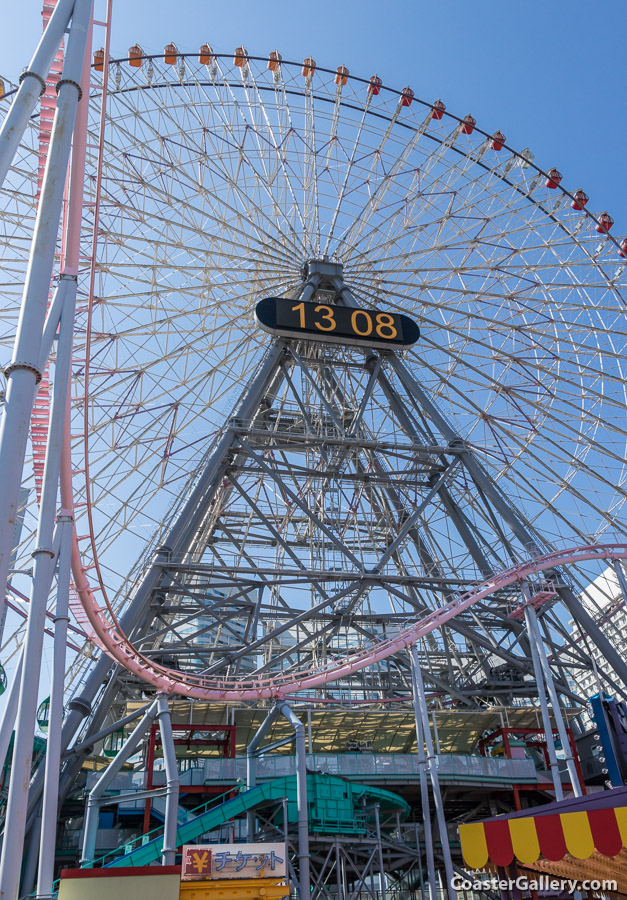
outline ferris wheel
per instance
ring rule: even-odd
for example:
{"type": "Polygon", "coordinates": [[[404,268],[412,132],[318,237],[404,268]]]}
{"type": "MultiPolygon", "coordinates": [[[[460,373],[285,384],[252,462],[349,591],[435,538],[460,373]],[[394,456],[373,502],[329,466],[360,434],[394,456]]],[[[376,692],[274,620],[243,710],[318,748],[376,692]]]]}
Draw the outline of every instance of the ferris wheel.
{"type": "MultiPolygon", "coordinates": [[[[627,242],[613,237],[611,215],[591,212],[586,194],[555,169],[539,170],[530,151],[514,152],[501,132],[401,90],[336,69],[282,60],[281,55],[215,54],[208,45],[186,55],[170,44],[163,54],[148,55],[136,44],[127,57],[107,62],[96,52],[90,106],[79,298],[73,363],[72,456],[77,542],[92,618],[79,612],[79,625],[91,636],[117,635],[120,661],[136,652],[134,673],[193,696],[272,696],[272,683],[296,692],[306,673],[319,673],[312,689],[392,658],[405,628],[422,637],[440,683],[458,684],[470,656],[474,674],[515,655],[520,637],[511,614],[519,567],[545,556],[528,573],[548,571],[546,638],[574,661],[587,637],[569,634],[554,568],[569,560],[569,590],[576,595],[607,563],[608,553],[560,557],[559,549],[623,543],[626,463],[624,328],[627,242]],[[183,551],[168,559],[168,579],[160,594],[164,612],[154,613],[133,652],[120,622],[145,574],[181,517],[253,384],[277,345],[255,322],[255,304],[264,297],[298,298],[318,262],[338,276],[315,284],[317,302],[337,302],[339,276],[360,308],[409,317],[420,327],[419,342],[397,354],[398,370],[383,353],[373,361],[359,348],[291,341],[274,367],[183,551]],[[422,632],[420,622],[468,596],[472,601],[461,650],[439,620],[422,632]],[[490,500],[463,464],[442,461],[459,440],[495,491],[490,500]],[[528,542],[504,520],[498,503],[523,512],[528,542]],[[395,546],[379,572],[375,548],[395,546]],[[494,572],[515,572],[486,594],[494,572]],[[443,674],[451,654],[458,659],[449,683],[443,674]],[[378,575],[363,590],[364,572],[378,575]],[[242,648],[257,648],[247,664],[242,648]]],[[[24,270],[36,185],[36,126],[12,170],[1,227],[7,296],[4,335],[11,340],[24,270]]],[[[90,659],[85,649],[68,676],[78,681],[90,659]]],[[[31,550],[28,510],[21,535],[22,554],[31,550]]],[[[388,661],[392,697],[404,681],[388,661]]],[[[363,696],[378,695],[366,678],[363,696]]],[[[605,611],[587,604],[594,620],[605,611]]]]}

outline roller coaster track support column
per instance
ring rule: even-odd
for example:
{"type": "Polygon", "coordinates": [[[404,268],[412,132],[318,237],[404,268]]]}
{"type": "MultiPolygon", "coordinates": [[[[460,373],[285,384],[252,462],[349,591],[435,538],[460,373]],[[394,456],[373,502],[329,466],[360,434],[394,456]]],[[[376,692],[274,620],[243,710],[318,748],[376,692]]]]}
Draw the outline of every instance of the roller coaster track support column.
{"type": "MultiPolygon", "coordinates": [[[[270,710],[256,733],[250,742],[247,748],[247,758],[246,781],[247,791],[257,786],[257,761],[259,749],[263,740],[273,724],[279,716],[280,711],[278,706],[273,706],[270,710]]],[[[247,822],[248,840],[252,842],[254,840],[255,826],[255,814],[252,810],[247,813],[247,822]]],[[[285,824],[287,828],[287,818],[285,824]]]]}
{"type": "Polygon", "coordinates": [[[289,704],[283,702],[279,704],[281,712],[294,728],[295,736],[297,791],[298,825],[299,892],[299,900],[310,900],[311,894],[310,870],[309,835],[307,789],[307,772],[306,749],[305,726],[294,713],[289,704]]]}
{"type": "Polygon", "coordinates": [[[177,846],[178,810],[179,789],[180,783],[167,694],[158,694],[156,702],[160,733],[165,765],[166,779],[166,794],[163,847],[162,852],[162,866],[175,865],[177,846]]]}
{"type": "MultiPolygon", "coordinates": [[[[419,778],[423,827],[423,835],[425,846],[429,895],[432,900],[436,900],[436,878],[435,859],[433,845],[427,774],[427,761],[425,751],[425,743],[419,701],[419,694],[413,673],[414,663],[412,655],[412,685],[416,730],[419,778]]],[[[416,831],[417,850],[420,858],[420,845],[418,837],[418,831],[416,831]]]]}
{"type": "MultiPolygon", "coordinates": [[[[420,663],[420,657],[418,648],[414,643],[410,649],[414,690],[414,698],[418,706],[426,748],[427,764],[431,781],[439,833],[442,854],[444,863],[447,886],[448,896],[453,898],[457,896],[451,885],[454,874],[442,799],[437,770],[437,762],[431,735],[428,711],[420,663]]],[[[433,888],[437,888],[434,883],[433,888]]]]}
{"type": "MultiPolygon", "coordinates": [[[[531,641],[535,642],[541,668],[553,711],[555,721],[562,747],[570,779],[575,797],[582,797],[583,793],[561,709],[558,696],[546,654],[546,650],[540,632],[536,612],[532,605],[528,604],[525,608],[525,617],[531,641]]],[[[552,742],[552,733],[546,734],[548,744],[552,742]]]]}
{"type": "Polygon", "coordinates": [[[37,885],[37,897],[46,898],[53,896],[53,882],[58,810],[59,776],[61,757],[61,733],[63,718],[63,708],[67,635],[69,619],[69,597],[71,554],[73,530],[73,517],[69,515],[59,516],[61,535],[57,579],[57,596],[54,623],[53,667],[50,700],[48,736],[45,765],[45,781],[43,797],[37,885]]]}
{"type": "MultiPolygon", "coordinates": [[[[60,546],[57,570],[57,594],[54,627],[53,671],[52,678],[47,751],[45,763],[45,780],[42,804],[37,883],[37,895],[43,898],[52,895],[58,809],[60,805],[59,786],[61,759],[67,635],[69,620],[69,597],[72,543],[74,530],[72,497],[70,491],[61,484],[60,546]]],[[[65,286],[66,297],[61,296],[61,305],[58,314],[62,334],[69,332],[72,341],[79,258],[88,117],[88,104],[79,104],[76,112],[70,171],[68,214],[64,222],[65,232],[64,250],[60,287],[65,286]]],[[[40,365],[43,370],[57,329],[56,310],[52,307],[44,328],[40,357],[40,365]]],[[[91,35],[88,31],[81,77],[81,90],[85,96],[89,95],[91,51],[91,35]]],[[[69,396],[66,404],[62,453],[70,457],[70,409],[69,396]]],[[[25,883],[22,887],[30,891],[32,885],[25,883]]]]}
{"type": "Polygon", "coordinates": [[[28,67],[20,77],[20,85],[0,130],[0,186],[3,183],[38,99],[46,89],[46,80],[56,53],[71,17],[76,0],[59,0],[28,67]]]}
{"type": "MultiPolygon", "coordinates": [[[[0,602],[4,602],[13,535],[30,421],[35,395],[42,373],[40,356],[46,311],[58,235],[66,177],[77,108],[81,94],[80,84],[91,14],[91,0],[76,0],[61,79],[58,84],[58,100],[31,247],[17,332],[12,359],[5,372],[7,381],[6,401],[0,427],[0,602]]],[[[12,888],[2,884],[0,897],[9,896],[12,888]]]]}
{"type": "Polygon", "coordinates": [[[117,754],[110,763],[90,793],[87,802],[85,820],[81,863],[81,867],[91,867],[93,863],[95,852],[100,804],[105,792],[128,758],[134,754],[158,714],[158,700],[154,700],[136,727],[117,754]]]}
{"type": "Polygon", "coordinates": [[[55,520],[66,409],[68,398],[76,290],[76,277],[61,279],[58,290],[64,292],[59,333],[51,414],[42,489],[36,548],[33,552],[35,560],[32,593],[23,653],[23,662],[8,799],[5,821],[5,834],[0,867],[0,896],[5,900],[16,900],[19,891],[27,812],[28,789],[30,783],[41,658],[47,601],[58,556],[62,526],[60,522],[55,526],[55,520]]]}
{"type": "Polygon", "coordinates": [[[379,803],[374,803],[375,825],[377,840],[377,849],[379,865],[380,891],[381,900],[387,900],[386,883],[386,877],[384,864],[382,842],[380,822],[380,807],[379,803]]]}
{"type": "MultiPolygon", "coordinates": [[[[564,796],[553,737],[553,728],[546,696],[543,672],[530,618],[531,606],[527,605],[524,611],[534,672],[535,676],[542,721],[545,734],[547,751],[549,763],[555,794],[556,801],[561,801],[564,796]]],[[[525,600],[529,601],[530,594],[527,584],[523,582],[522,591],[525,600]]]]}

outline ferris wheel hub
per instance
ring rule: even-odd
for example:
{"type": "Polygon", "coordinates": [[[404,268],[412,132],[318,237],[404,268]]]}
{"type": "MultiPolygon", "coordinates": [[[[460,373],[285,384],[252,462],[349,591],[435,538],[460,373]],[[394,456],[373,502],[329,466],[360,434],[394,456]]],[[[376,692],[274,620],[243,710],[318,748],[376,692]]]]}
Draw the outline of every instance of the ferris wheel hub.
{"type": "Polygon", "coordinates": [[[339,279],[343,281],[343,277],[344,267],[342,263],[330,261],[326,256],[324,259],[311,259],[305,264],[304,271],[304,275],[306,280],[316,277],[320,279],[321,288],[326,282],[330,282],[333,279],[339,279]]]}
{"type": "MultiPolygon", "coordinates": [[[[137,44],[122,61],[98,50],[93,73],[109,72],[108,86],[90,96],[87,224],[94,232],[88,307],[79,307],[72,434],[82,600],[90,589],[83,572],[94,573],[94,616],[109,606],[119,618],[131,603],[123,570],[106,560],[133,556],[155,579],[151,611],[167,617],[139,649],[147,654],[136,674],[167,653],[186,678],[211,663],[239,685],[257,665],[305,671],[322,660],[301,619],[334,582],[358,583],[356,558],[367,572],[391,546],[372,602],[363,594],[328,608],[350,608],[341,624],[325,619],[328,648],[358,648],[366,619],[374,636],[415,614],[415,604],[434,609],[453,592],[499,571],[511,554],[510,528],[492,515],[492,504],[524,510],[547,543],[572,533],[599,536],[620,510],[623,463],[610,422],[623,401],[598,385],[624,385],[622,362],[603,348],[621,311],[612,254],[625,248],[606,234],[600,246],[597,219],[584,210],[585,193],[566,194],[558,170],[538,170],[530,153],[505,147],[503,134],[451,115],[440,101],[425,106],[412,92],[380,90],[376,76],[367,83],[318,68],[310,57],[303,69],[278,58],[271,69],[244,51],[221,57],[204,44],[199,54],[181,54],[174,45],[150,60],[137,44]],[[143,538],[191,498],[206,460],[218,445],[223,447],[196,546],[169,549],[156,532],[147,550],[143,538]],[[237,398],[271,355],[277,371],[241,412],[237,398]],[[265,334],[253,326],[260,297],[291,315],[265,334]],[[246,641],[266,624],[283,630],[267,643],[267,659],[243,651],[246,641]],[[414,318],[423,339],[415,347],[391,342],[403,317],[414,318]],[[496,486],[488,502],[473,480],[485,471],[496,486]],[[254,595],[247,577],[256,572],[265,590],[254,595]],[[196,123],[188,119],[190,105],[207,113],[196,123]],[[421,599],[397,586],[411,582],[421,599]],[[185,65],[184,85],[172,60],[185,65]]],[[[511,598],[505,589],[491,604],[490,616],[505,616],[511,598]]],[[[519,561],[536,552],[518,536],[514,555],[519,561]]],[[[518,638],[505,621],[508,647],[516,655],[518,638]]],[[[457,640],[464,659],[472,652],[462,636],[457,640]]],[[[38,402],[46,406],[46,379],[38,402]]]]}

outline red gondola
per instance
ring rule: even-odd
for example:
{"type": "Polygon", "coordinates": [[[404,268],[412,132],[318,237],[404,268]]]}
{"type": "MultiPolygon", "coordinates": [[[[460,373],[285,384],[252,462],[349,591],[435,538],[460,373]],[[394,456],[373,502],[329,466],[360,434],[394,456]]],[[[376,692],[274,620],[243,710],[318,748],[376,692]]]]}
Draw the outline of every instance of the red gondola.
{"type": "Polygon", "coordinates": [[[493,134],[490,144],[490,148],[498,152],[503,148],[506,138],[504,134],[500,131],[498,131],[493,134]]]}
{"type": "Polygon", "coordinates": [[[312,77],[316,70],[316,61],[310,57],[306,57],[303,63],[302,71],[302,75],[307,78],[312,77]]]}
{"type": "Polygon", "coordinates": [[[614,223],[614,219],[605,211],[599,215],[596,226],[596,231],[602,234],[607,234],[610,230],[614,223]]]}
{"type": "Polygon", "coordinates": [[[269,55],[267,67],[270,71],[277,71],[279,68],[282,60],[282,56],[277,50],[273,50],[269,55]]]}
{"type": "Polygon", "coordinates": [[[561,182],[563,177],[561,173],[556,168],[552,168],[548,173],[547,179],[545,183],[547,188],[552,189],[556,189],[561,182]]]}
{"type": "Polygon", "coordinates": [[[348,68],[342,65],[337,67],[335,78],[335,85],[342,86],[346,85],[349,72],[348,68]]]}
{"type": "Polygon", "coordinates": [[[243,67],[246,63],[248,59],[248,55],[247,51],[242,45],[236,48],[233,61],[235,66],[239,67],[243,67]]]}
{"type": "Polygon", "coordinates": [[[377,96],[380,92],[382,84],[382,80],[379,76],[375,74],[370,79],[368,87],[368,93],[372,94],[373,96],[377,96]]]}
{"type": "Polygon", "coordinates": [[[144,51],[137,43],[130,48],[128,52],[129,58],[129,64],[133,67],[141,67],[142,63],[142,59],[144,55],[144,51]]]}
{"type": "Polygon", "coordinates": [[[412,89],[407,85],[401,92],[401,104],[406,107],[410,106],[412,102],[414,97],[414,93],[412,89]]]}
{"type": "Polygon", "coordinates": [[[199,59],[200,63],[204,65],[208,65],[213,61],[213,55],[212,48],[206,43],[200,47],[199,52],[199,59]]]}
{"type": "Polygon", "coordinates": [[[476,125],[476,119],[471,115],[469,114],[464,117],[461,128],[461,133],[468,135],[472,134],[476,125]]]}

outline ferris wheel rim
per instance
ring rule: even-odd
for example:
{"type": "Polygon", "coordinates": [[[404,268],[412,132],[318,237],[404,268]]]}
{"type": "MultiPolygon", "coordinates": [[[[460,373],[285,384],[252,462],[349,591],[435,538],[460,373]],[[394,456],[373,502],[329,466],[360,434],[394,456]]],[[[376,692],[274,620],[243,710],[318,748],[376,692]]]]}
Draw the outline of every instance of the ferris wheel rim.
{"type": "MultiPolygon", "coordinates": [[[[518,151],[504,140],[501,148],[508,151],[527,167],[531,168],[539,175],[549,178],[551,170],[546,170],[537,165],[533,159],[524,155],[524,151],[518,151]]],[[[137,57],[123,56],[110,58],[108,66],[124,63],[130,63],[131,59],[144,61],[165,60],[167,53],[143,53],[137,57]]],[[[439,110],[441,117],[454,121],[459,125],[463,125],[464,119],[446,108],[439,110]]],[[[359,83],[367,87],[371,84],[369,79],[347,72],[344,76],[349,82],[359,83]]],[[[570,200],[576,202],[575,194],[566,190],[561,181],[554,185],[554,189],[570,200]]],[[[403,91],[382,83],[379,87],[380,91],[396,96],[401,97],[403,91]]],[[[435,102],[431,103],[413,94],[411,100],[421,105],[426,110],[433,111],[435,102]]],[[[198,60],[199,52],[181,52],[177,51],[177,58],[184,60],[198,60]]],[[[622,257],[621,246],[618,238],[607,230],[602,235],[613,243],[622,257]]],[[[245,60],[267,64],[269,57],[246,53],[245,60]]],[[[281,59],[279,65],[298,69],[304,66],[302,62],[281,59]]],[[[601,224],[598,217],[585,206],[581,212],[596,225],[601,224]]],[[[337,71],[315,63],[315,71],[334,76],[337,71]]],[[[494,134],[484,130],[475,122],[473,130],[483,135],[484,139],[492,139],[494,134]]],[[[223,52],[217,53],[211,52],[214,59],[232,60],[234,54],[223,52]]],[[[553,217],[532,197],[526,195],[526,199],[533,203],[547,215],[553,217]]],[[[166,85],[175,86],[182,83],[173,80],[166,85]]],[[[408,123],[400,122],[401,127],[413,128],[408,123]]],[[[385,119],[390,118],[384,114],[373,113],[385,119]]],[[[96,72],[93,61],[91,67],[96,72]]],[[[148,89],[158,86],[149,85],[148,89]]]]}
{"type": "MultiPolygon", "coordinates": [[[[93,566],[96,570],[98,576],[99,588],[107,606],[113,615],[113,609],[108,600],[107,593],[100,569],[91,520],[91,503],[88,496],[87,503],[93,554],[93,566]]],[[[548,173],[541,169],[517,151],[513,149],[503,141],[503,148],[507,150],[520,161],[523,161],[541,175],[548,177],[548,173]]],[[[523,195],[526,201],[534,205],[546,216],[552,219],[561,227],[561,223],[546,209],[542,203],[531,195],[523,195]]],[[[141,58],[142,62],[146,60],[164,59],[166,54],[144,54],[141,58]]],[[[86,360],[89,356],[89,349],[91,337],[91,313],[90,311],[87,341],[86,360]]],[[[463,120],[444,109],[443,114],[459,125],[463,120]]],[[[567,198],[574,200],[573,195],[566,191],[560,182],[557,186],[558,191],[567,198]]],[[[413,99],[429,111],[433,111],[433,105],[414,97],[413,99]]],[[[366,79],[348,75],[347,77],[353,81],[365,85],[369,83],[366,79]]],[[[179,59],[196,59],[199,54],[178,54],[179,59]]],[[[479,127],[474,126],[479,134],[482,134],[485,139],[490,139],[490,134],[479,127]]],[[[108,68],[115,63],[130,61],[130,57],[122,58],[115,60],[110,60],[108,68]]],[[[583,209],[584,214],[593,222],[597,222],[597,220],[588,209],[583,209]]],[[[247,56],[247,60],[265,62],[267,58],[247,56]]],[[[382,86],[392,95],[400,97],[401,92],[382,86]]],[[[182,85],[173,78],[168,84],[175,89],[182,85]]],[[[216,59],[229,59],[229,54],[213,54],[216,59]]],[[[319,71],[333,76],[333,70],[318,67],[319,71]]],[[[149,90],[156,90],[163,85],[161,83],[149,85],[149,90]]],[[[299,63],[281,62],[281,65],[299,67],[299,63]]],[[[490,169],[480,159],[477,164],[486,170],[490,169]]],[[[86,447],[85,460],[87,471],[89,465],[88,458],[89,454],[86,447]]],[[[390,121],[390,116],[377,113],[372,113],[390,121]]],[[[136,87],[132,87],[118,93],[124,93],[137,89],[136,87]]],[[[85,375],[85,385],[88,385],[88,371],[85,375]]],[[[88,415],[88,405],[85,403],[85,415],[88,415]]],[[[462,151],[454,148],[461,155],[466,155],[462,151]]],[[[403,123],[408,129],[414,126],[403,123]]],[[[569,239],[573,239],[573,235],[568,234],[569,239]]],[[[612,240],[617,243],[611,236],[605,235],[612,240]]],[[[430,135],[433,140],[439,140],[430,135]]],[[[89,298],[91,303],[94,298],[89,298]]],[[[441,146],[444,141],[440,140],[441,146]]]]}
{"type": "MultiPolygon", "coordinates": [[[[505,143],[504,148],[519,159],[525,159],[525,162],[539,174],[548,176],[548,173],[543,171],[532,161],[528,160],[505,143]]],[[[525,201],[531,203],[545,215],[549,216],[548,210],[543,206],[541,202],[531,195],[524,195],[525,201]]],[[[360,83],[366,86],[369,82],[356,76],[348,75],[348,80],[360,83]]],[[[583,212],[586,218],[594,223],[598,221],[587,207],[583,212]]],[[[163,59],[165,54],[146,54],[143,59],[163,59]]],[[[424,108],[433,109],[433,105],[414,97],[414,102],[421,104],[424,108]]],[[[333,70],[317,66],[317,71],[333,76],[333,70]]],[[[461,123],[460,118],[444,110],[444,116],[461,123]]],[[[558,191],[572,200],[573,195],[568,193],[560,183],[558,191]]],[[[601,239],[609,238],[614,245],[619,246],[617,241],[612,235],[604,234],[601,239]]],[[[254,61],[265,62],[267,58],[248,56],[249,60],[254,61]]],[[[490,134],[475,126],[477,132],[481,134],[486,138],[491,138],[490,134]]],[[[197,58],[198,54],[178,54],[183,58],[197,58]]],[[[94,591],[103,589],[105,598],[107,596],[103,584],[94,587],[94,591]]],[[[282,65],[288,66],[292,65],[299,68],[301,64],[297,63],[282,62],[282,65]]],[[[94,561],[89,568],[98,567],[98,557],[96,553],[94,561]]],[[[385,86],[381,87],[395,95],[401,93],[385,86]]],[[[213,54],[219,58],[229,58],[230,54],[213,54]]],[[[171,86],[175,88],[180,85],[173,78],[171,86]]],[[[91,505],[87,513],[91,515],[91,505]]],[[[118,61],[125,62],[124,57],[118,61]]],[[[99,575],[99,583],[102,576],[99,575]]],[[[572,235],[567,236],[572,239],[572,235]]]]}

